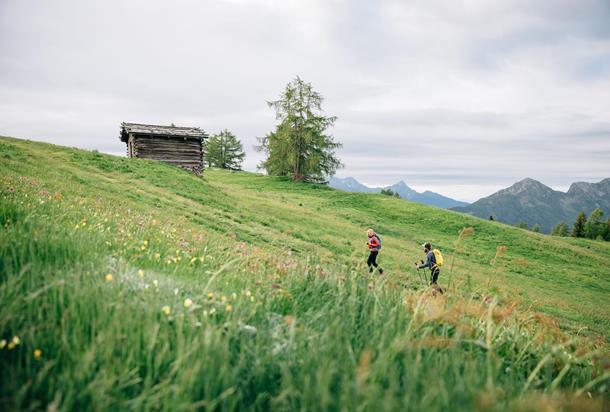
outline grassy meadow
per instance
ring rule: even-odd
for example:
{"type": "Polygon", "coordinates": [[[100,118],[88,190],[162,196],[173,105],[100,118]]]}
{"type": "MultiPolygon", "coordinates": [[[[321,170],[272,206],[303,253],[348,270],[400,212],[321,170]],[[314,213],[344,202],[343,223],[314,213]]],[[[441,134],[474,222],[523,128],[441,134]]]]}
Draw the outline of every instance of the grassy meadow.
{"type": "Polygon", "coordinates": [[[610,374],[610,243],[582,239],[556,238],[376,194],[343,193],[320,185],[304,184],[250,173],[206,170],[202,178],[158,162],[123,158],[2,136],[0,148],[0,410],[365,410],[519,410],[600,410],[607,406],[610,374]],[[446,263],[438,282],[447,290],[441,295],[424,287],[412,263],[423,257],[420,245],[427,240],[443,251],[446,263]],[[364,265],[367,227],[378,230],[384,242],[379,261],[387,276],[369,275],[364,265]]]}

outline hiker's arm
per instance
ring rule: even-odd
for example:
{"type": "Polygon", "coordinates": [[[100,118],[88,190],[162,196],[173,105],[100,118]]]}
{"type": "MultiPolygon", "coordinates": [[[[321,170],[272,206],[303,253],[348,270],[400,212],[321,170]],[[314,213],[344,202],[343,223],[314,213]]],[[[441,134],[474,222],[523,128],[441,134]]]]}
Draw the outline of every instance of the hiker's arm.
{"type": "Polygon", "coordinates": [[[433,264],[432,261],[431,254],[428,254],[427,256],[427,260],[424,264],[419,266],[419,269],[427,268],[431,268],[433,264]]]}
{"type": "Polygon", "coordinates": [[[418,268],[422,269],[424,268],[428,268],[432,269],[432,266],[434,266],[434,262],[432,262],[432,257],[435,255],[431,253],[427,253],[429,254],[426,257],[426,263],[425,263],[418,268]]]}

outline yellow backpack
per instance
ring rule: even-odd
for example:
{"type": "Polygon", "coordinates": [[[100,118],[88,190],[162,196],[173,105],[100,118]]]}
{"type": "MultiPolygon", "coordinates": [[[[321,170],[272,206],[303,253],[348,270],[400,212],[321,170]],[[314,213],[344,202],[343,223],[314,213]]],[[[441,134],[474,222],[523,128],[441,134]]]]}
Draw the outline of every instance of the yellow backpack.
{"type": "Polygon", "coordinates": [[[440,267],[439,268],[443,266],[443,257],[440,251],[441,250],[435,249],[433,251],[435,257],[436,263],[436,267],[440,267]]]}

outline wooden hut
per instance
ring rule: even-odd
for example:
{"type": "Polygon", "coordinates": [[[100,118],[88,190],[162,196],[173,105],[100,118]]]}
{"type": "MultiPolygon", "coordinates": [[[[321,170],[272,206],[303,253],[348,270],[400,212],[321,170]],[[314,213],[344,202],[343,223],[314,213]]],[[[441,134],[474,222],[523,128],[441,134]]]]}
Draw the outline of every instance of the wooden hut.
{"type": "Polygon", "coordinates": [[[206,133],[199,128],[193,127],[183,127],[151,125],[122,122],[121,126],[120,139],[127,144],[127,156],[141,158],[159,160],[190,170],[199,175],[203,172],[204,165],[203,161],[204,153],[203,145],[204,139],[208,137],[206,133]]]}

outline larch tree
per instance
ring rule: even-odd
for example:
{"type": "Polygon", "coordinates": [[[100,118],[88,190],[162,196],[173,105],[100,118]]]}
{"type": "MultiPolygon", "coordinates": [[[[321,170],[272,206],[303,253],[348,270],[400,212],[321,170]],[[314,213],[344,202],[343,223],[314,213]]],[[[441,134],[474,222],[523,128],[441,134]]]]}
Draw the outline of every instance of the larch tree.
{"type": "Polygon", "coordinates": [[[596,208],[596,209],[592,211],[587,220],[584,227],[585,237],[591,239],[595,239],[603,234],[603,221],[602,223],[603,212],[600,208],[596,208]]]}
{"type": "Polygon", "coordinates": [[[572,229],[571,236],[574,237],[584,237],[585,235],[585,225],[587,220],[585,214],[582,210],[578,215],[572,229]]]}
{"type": "Polygon", "coordinates": [[[610,218],[608,218],[605,222],[603,226],[602,234],[602,238],[607,241],[610,241],[610,218]]]}
{"type": "Polygon", "coordinates": [[[241,166],[245,155],[242,144],[233,133],[232,133],[226,129],[219,133],[211,136],[207,141],[205,145],[206,155],[207,166],[233,170],[241,170],[241,166]]]}
{"type": "Polygon", "coordinates": [[[269,175],[287,176],[296,181],[325,182],[343,165],[335,154],[335,150],[342,147],[341,143],[336,142],[332,136],[326,131],[333,126],[337,117],[324,115],[322,107],[323,97],[313,89],[312,85],[297,77],[286,86],[279,100],[268,102],[268,106],[275,110],[276,118],[279,122],[275,129],[264,137],[258,138],[259,144],[255,149],[267,153],[267,158],[258,166],[266,170],[269,175]]]}
{"type": "Polygon", "coordinates": [[[552,236],[557,236],[564,237],[568,235],[568,228],[565,222],[566,221],[561,221],[561,222],[554,226],[551,233],[552,236]]]}

